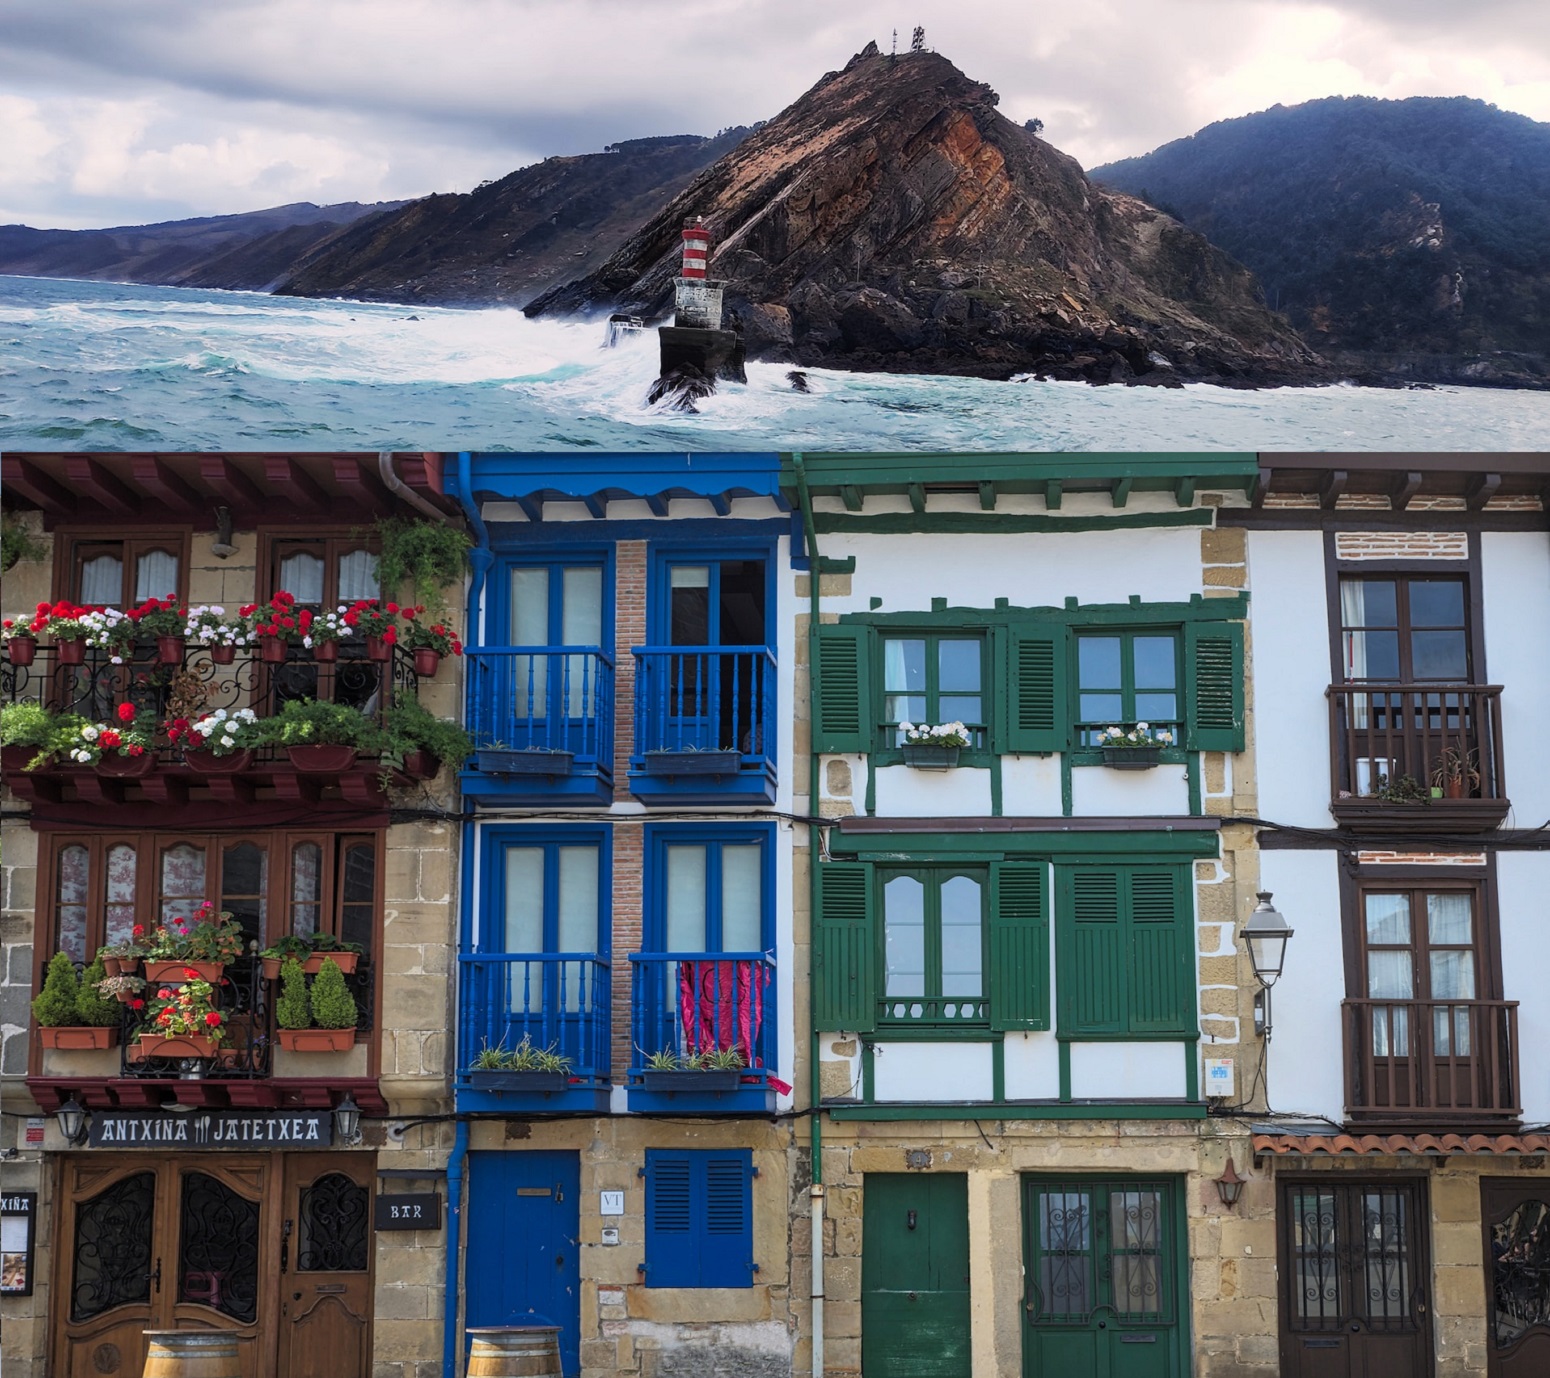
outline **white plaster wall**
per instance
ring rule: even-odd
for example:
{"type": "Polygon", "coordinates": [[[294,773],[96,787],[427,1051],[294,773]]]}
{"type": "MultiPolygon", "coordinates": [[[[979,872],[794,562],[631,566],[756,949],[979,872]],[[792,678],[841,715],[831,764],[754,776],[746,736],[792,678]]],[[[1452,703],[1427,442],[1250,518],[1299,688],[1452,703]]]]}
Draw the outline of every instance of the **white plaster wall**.
{"type": "Polygon", "coordinates": [[[1550,819],[1550,772],[1542,768],[1550,756],[1545,743],[1545,724],[1550,718],[1550,537],[1541,532],[1486,532],[1481,539],[1487,682],[1502,685],[1503,738],[1506,752],[1506,783],[1516,827],[1535,827],[1550,819]]]}
{"type": "Polygon", "coordinates": [[[1250,531],[1247,540],[1250,604],[1252,696],[1260,814],[1279,823],[1324,828],[1334,825],[1329,811],[1330,785],[1327,690],[1330,683],[1330,651],[1322,532],[1250,531]]]}
{"type": "Polygon", "coordinates": [[[990,607],[996,597],[1007,597],[1014,606],[1059,606],[1069,595],[1087,603],[1122,603],[1135,594],[1147,601],[1183,601],[1202,591],[1199,527],[1114,532],[930,535],[825,534],[821,542],[825,557],[858,557],[849,598],[824,598],[824,612],[869,611],[871,597],[882,598],[879,612],[928,611],[933,597],[947,598],[949,606],[990,607]]]}
{"type": "Polygon", "coordinates": [[[873,1084],[876,1102],[930,1102],[991,1101],[993,1093],[993,1045],[986,1043],[900,1043],[878,1043],[874,1049],[873,1084]]]}
{"type": "Polygon", "coordinates": [[[1005,1095],[1008,1100],[1056,1100],[1059,1095],[1059,1044],[1053,1032],[1009,1033],[1005,1035],[1004,1052],[1004,1073],[1005,1095]]]}
{"type": "Polygon", "coordinates": [[[877,770],[876,812],[884,817],[985,817],[991,814],[990,769],[961,767],[944,771],[919,770],[903,765],[881,767],[877,770]]]}
{"type": "Polygon", "coordinates": [[[845,1063],[850,1088],[846,1095],[857,1100],[862,1095],[861,1040],[853,1034],[820,1034],[818,1043],[820,1062],[826,1064],[845,1063]],[[847,1054],[838,1050],[841,1046],[853,1049],[847,1054]]]}
{"type": "Polygon", "coordinates": [[[819,787],[821,800],[848,805],[854,813],[864,813],[866,796],[869,758],[861,753],[825,754],[820,757],[819,787]],[[851,787],[849,794],[832,794],[829,787],[828,771],[829,763],[836,760],[845,762],[850,767],[851,787]]]}
{"type": "Polygon", "coordinates": [[[1077,766],[1072,771],[1073,815],[1078,816],[1104,816],[1184,815],[1189,813],[1186,769],[1183,765],[1164,764],[1145,770],[1114,769],[1104,766],[1077,766]]]}
{"type": "Polygon", "coordinates": [[[1001,760],[1002,772],[1003,814],[1012,817],[1059,817],[1063,814],[1060,756],[1054,755],[1044,757],[1004,755],[1001,760]]]}
{"type": "Polygon", "coordinates": [[[1187,1092],[1187,1063],[1193,1045],[1179,1042],[1110,1042],[1070,1043],[1072,1098],[1080,1100],[1183,1098],[1187,1092]]]}
{"type": "MultiPolygon", "coordinates": [[[[1344,1113],[1344,1072],[1341,1001],[1346,996],[1337,852],[1331,851],[1272,851],[1260,852],[1261,885],[1274,894],[1274,904],[1295,932],[1288,945],[1283,974],[1273,989],[1273,1035],[1267,1062],[1268,1102],[1277,1112],[1317,1114],[1339,1121],[1344,1113]]],[[[1241,1062],[1242,1078],[1250,1078],[1253,1071],[1241,1062]]],[[[1246,1098],[1248,1086],[1239,1086],[1238,1096],[1246,1098]]]]}
{"type": "Polygon", "coordinates": [[[1498,889],[1504,998],[1518,1001],[1519,1063],[1524,1124],[1531,1125],[1550,1123],[1550,1022],[1550,941],[1546,938],[1550,913],[1550,852],[1499,852],[1498,857],[1498,889]]]}

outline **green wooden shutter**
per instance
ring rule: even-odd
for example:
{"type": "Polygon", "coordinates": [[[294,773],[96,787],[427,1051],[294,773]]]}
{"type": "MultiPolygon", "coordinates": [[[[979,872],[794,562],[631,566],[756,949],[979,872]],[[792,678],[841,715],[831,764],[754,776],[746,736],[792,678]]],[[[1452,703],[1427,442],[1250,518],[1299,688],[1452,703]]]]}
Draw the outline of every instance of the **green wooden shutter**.
{"type": "Polygon", "coordinates": [[[873,870],[869,863],[831,862],[819,866],[819,910],[813,925],[813,1028],[822,1031],[868,1032],[874,1027],[876,1013],[875,944],[872,920],[873,870]]]}
{"type": "Polygon", "coordinates": [[[991,1028],[999,1030],[1040,1030],[1049,1028],[1049,934],[1046,897],[1046,868],[1044,863],[1007,863],[995,863],[992,868],[986,988],[990,1004],[991,1028]]]}
{"type": "Polygon", "coordinates": [[[1194,1026],[1191,926],[1184,873],[1178,866],[1132,869],[1128,874],[1129,914],[1127,1028],[1134,1033],[1190,1032],[1194,1026]]]}
{"type": "Polygon", "coordinates": [[[1068,708],[1067,629],[1063,626],[1012,627],[1009,652],[1009,674],[1006,748],[1011,752],[1050,753],[1066,750],[1069,742],[1070,716],[1068,708]]]}
{"type": "Polygon", "coordinates": [[[816,646],[817,664],[812,667],[814,678],[814,700],[813,745],[816,752],[842,753],[865,752],[871,749],[874,723],[870,689],[869,656],[869,628],[863,625],[820,625],[816,646]]]}
{"type": "Polygon", "coordinates": [[[1121,906],[1121,872],[1115,868],[1062,867],[1062,905],[1057,986],[1060,1011],[1060,1031],[1064,1034],[1121,1032],[1125,1026],[1125,960],[1121,906]]]}
{"type": "Polygon", "coordinates": [[[1187,623],[1186,627],[1187,746],[1191,749],[1236,752],[1245,748],[1244,631],[1242,622],[1187,623]]]}

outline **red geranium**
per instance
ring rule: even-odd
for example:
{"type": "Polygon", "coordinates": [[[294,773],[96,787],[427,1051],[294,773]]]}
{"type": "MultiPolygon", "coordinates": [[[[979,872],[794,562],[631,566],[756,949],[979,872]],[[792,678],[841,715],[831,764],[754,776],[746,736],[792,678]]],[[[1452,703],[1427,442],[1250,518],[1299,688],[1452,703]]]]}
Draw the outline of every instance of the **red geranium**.
{"type": "Polygon", "coordinates": [[[212,1028],[217,1027],[222,1023],[222,1017],[219,1012],[212,1010],[205,1015],[204,1021],[207,1026],[212,1028]]]}

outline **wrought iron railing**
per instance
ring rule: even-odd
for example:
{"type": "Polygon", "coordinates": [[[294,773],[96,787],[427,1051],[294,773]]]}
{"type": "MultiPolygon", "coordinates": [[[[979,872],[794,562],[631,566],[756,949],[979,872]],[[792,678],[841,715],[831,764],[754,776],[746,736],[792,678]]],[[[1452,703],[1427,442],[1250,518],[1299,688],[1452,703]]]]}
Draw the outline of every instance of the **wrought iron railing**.
{"type": "Polygon", "coordinates": [[[458,1067],[464,1077],[478,1054],[487,1047],[512,1052],[525,1040],[536,1049],[551,1050],[570,1060],[569,1075],[591,1081],[606,1080],[610,1069],[611,993],[610,962],[592,953],[516,953],[467,955],[459,957],[458,1067]]]}
{"type": "Polygon", "coordinates": [[[1506,800],[1500,686],[1433,683],[1361,683],[1339,684],[1328,689],[1333,793],[1335,800],[1394,799],[1396,789],[1407,776],[1425,796],[1436,786],[1445,798],[1506,800]]]}
{"type": "Polygon", "coordinates": [[[1518,1066],[1518,1001],[1403,1001],[1376,999],[1344,1000],[1347,1113],[1353,1117],[1399,1121],[1434,1120],[1453,1122],[1481,1117],[1514,1119],[1520,1116],[1518,1066]]]}
{"type": "Polygon", "coordinates": [[[571,752],[578,763],[611,774],[614,736],[614,669],[612,659],[595,646],[516,646],[470,649],[465,654],[468,678],[468,730],[477,749],[500,748],[522,751],[571,752]]]}
{"type": "Polygon", "coordinates": [[[775,654],[768,647],[711,647],[636,647],[635,769],[651,769],[651,753],[735,755],[737,769],[774,769],[777,683],[775,654]]]}
{"type": "Polygon", "coordinates": [[[680,1059],[707,1054],[737,1052],[742,1060],[745,1078],[775,1071],[778,1055],[776,1018],[776,964],[771,954],[758,952],[660,952],[631,954],[633,974],[631,1033],[635,1073],[641,1071],[655,1054],[671,1054],[680,1059]]]}

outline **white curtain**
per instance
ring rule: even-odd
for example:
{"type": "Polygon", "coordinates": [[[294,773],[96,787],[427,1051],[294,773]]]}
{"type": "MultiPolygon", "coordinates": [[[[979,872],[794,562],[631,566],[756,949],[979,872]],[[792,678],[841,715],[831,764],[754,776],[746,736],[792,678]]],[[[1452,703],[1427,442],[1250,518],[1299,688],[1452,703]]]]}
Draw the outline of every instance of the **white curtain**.
{"type": "Polygon", "coordinates": [[[122,596],[122,575],[123,567],[121,559],[112,555],[101,555],[82,563],[80,600],[85,605],[117,605],[122,596]]]}
{"type": "Polygon", "coordinates": [[[762,950],[761,902],[762,898],[762,849],[758,844],[722,846],[722,932],[721,951],[752,952],[762,950]]]}
{"type": "Polygon", "coordinates": [[[178,577],[178,560],[172,553],[162,550],[151,550],[140,555],[137,561],[134,600],[138,603],[153,598],[163,598],[177,593],[178,577]]]}
{"type": "MultiPolygon", "coordinates": [[[[566,567],[562,574],[562,645],[602,646],[602,571],[599,567],[566,567]]],[[[567,712],[571,718],[584,717],[595,705],[596,688],[594,663],[587,656],[571,656],[566,671],[568,677],[567,712]]]]}
{"type": "Polygon", "coordinates": [[[356,550],[343,555],[339,561],[338,580],[339,600],[346,603],[380,597],[381,593],[377,555],[365,550],[356,550]]]}
{"type": "Polygon", "coordinates": [[[702,846],[678,845],[667,847],[667,909],[665,931],[666,951],[701,952],[706,950],[707,940],[706,848],[702,846]]]}
{"type": "Polygon", "coordinates": [[[291,594],[298,603],[319,605],[323,602],[324,562],[319,556],[303,551],[286,555],[280,563],[279,578],[280,589],[291,594]]]}
{"type": "Polygon", "coordinates": [[[534,953],[543,951],[544,850],[540,847],[515,846],[507,848],[505,853],[504,932],[505,951],[534,953]]]}
{"type": "Polygon", "coordinates": [[[291,927],[294,934],[306,937],[320,930],[321,879],[321,846],[310,842],[295,845],[291,855],[292,883],[292,904],[291,927]]]}
{"type": "MultiPolygon", "coordinates": [[[[1368,998],[1382,1000],[1407,1001],[1415,998],[1410,902],[1408,895],[1370,894],[1365,897],[1365,916],[1367,939],[1368,998]],[[1400,950],[1372,950],[1374,945],[1403,945],[1400,950]]],[[[1372,1010],[1372,1037],[1374,1054],[1379,1057],[1408,1056],[1408,1010],[1394,1006],[1374,1006],[1372,1010]]]]}
{"type": "MultiPolygon", "coordinates": [[[[514,568],[511,572],[510,644],[518,646],[544,646],[549,644],[548,618],[549,572],[547,568],[514,568]]],[[[547,656],[524,656],[513,657],[512,669],[517,716],[543,717],[546,712],[547,656]]]]}

